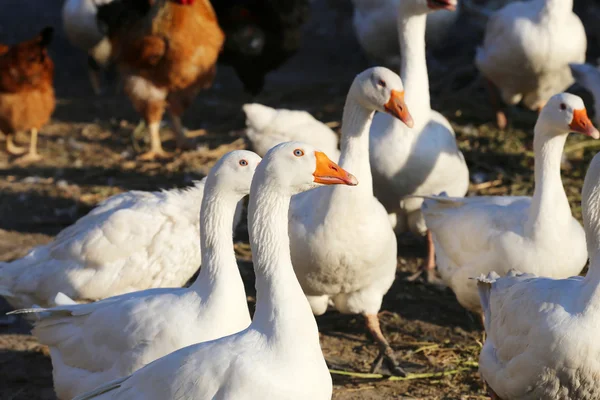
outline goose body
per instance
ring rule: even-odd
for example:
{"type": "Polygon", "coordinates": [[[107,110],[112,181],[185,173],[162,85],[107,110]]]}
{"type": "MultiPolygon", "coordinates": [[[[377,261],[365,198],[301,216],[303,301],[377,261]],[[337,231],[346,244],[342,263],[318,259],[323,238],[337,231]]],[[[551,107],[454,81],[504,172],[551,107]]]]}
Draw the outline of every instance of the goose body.
{"type": "Polygon", "coordinates": [[[242,106],[246,116],[246,134],[252,144],[253,149],[262,157],[271,148],[280,143],[290,141],[299,141],[310,144],[320,149],[335,161],[339,160],[338,137],[328,126],[314,118],[311,114],[305,111],[282,109],[276,109],[256,103],[252,103],[242,106]]]}
{"type": "Polygon", "coordinates": [[[551,96],[566,89],[574,82],[568,64],[584,62],[587,45],[585,30],[579,18],[572,12],[573,0],[533,0],[526,2],[513,2],[495,12],[488,21],[483,45],[477,49],[475,64],[482,74],[497,86],[505,103],[512,105],[521,102],[530,109],[540,109],[551,96]]]}
{"type": "Polygon", "coordinates": [[[478,278],[478,287],[484,314],[487,337],[479,358],[479,372],[484,380],[499,399],[513,399],[517,400],[534,399],[589,400],[600,398],[600,389],[597,383],[600,367],[597,361],[600,347],[595,335],[600,327],[600,317],[598,313],[600,302],[598,287],[600,282],[598,252],[600,248],[600,217],[598,213],[600,169],[600,156],[596,155],[587,171],[582,196],[583,217],[590,260],[589,270],[586,277],[572,277],[565,279],[552,279],[511,271],[505,278],[493,273],[478,278]]]}
{"type": "Polygon", "coordinates": [[[573,76],[577,82],[593,95],[595,108],[595,118],[596,122],[600,121],[600,70],[596,67],[589,64],[570,64],[571,69],[573,76]]]}
{"type": "Polygon", "coordinates": [[[582,227],[572,215],[560,176],[560,165],[562,152],[569,129],[598,138],[598,133],[587,117],[583,103],[579,97],[563,93],[553,97],[542,111],[535,128],[534,140],[535,158],[535,191],[533,197],[516,197],[512,196],[455,198],[440,196],[427,198],[423,206],[423,211],[427,225],[431,231],[436,248],[438,270],[442,278],[454,291],[460,304],[474,312],[481,312],[476,283],[471,278],[494,271],[502,276],[512,269],[547,277],[564,278],[578,274],[583,268],[588,258],[582,227]]]}
{"type": "MultiPolygon", "coordinates": [[[[68,0],[63,4],[62,15],[62,19],[64,30],[69,41],[75,46],[85,51],[92,51],[95,47],[99,46],[101,42],[106,41],[106,36],[100,31],[96,20],[97,8],[97,4],[108,4],[115,0],[68,0]]],[[[108,57],[110,56],[110,44],[108,44],[109,48],[108,57]]]]}
{"type": "Polygon", "coordinates": [[[290,233],[292,261],[298,278],[315,314],[319,315],[325,312],[330,300],[339,312],[365,315],[374,324],[384,296],[395,279],[397,247],[395,236],[384,208],[373,195],[368,152],[369,128],[375,110],[389,112],[407,123],[413,124],[403,100],[403,87],[400,78],[390,70],[382,67],[367,69],[356,77],[349,91],[343,113],[340,164],[342,168],[352,170],[361,182],[357,188],[335,187],[322,188],[294,197],[290,208],[290,233]]]}
{"type": "MultiPolygon", "coordinates": [[[[43,307],[53,307],[56,293],[61,292],[78,302],[87,302],[145,289],[161,287],[182,287],[200,267],[201,255],[198,244],[199,230],[199,218],[205,179],[188,188],[157,192],[132,191],[116,195],[106,200],[71,226],[66,228],[49,244],[35,247],[23,258],[7,263],[0,263],[0,292],[14,308],[28,308],[36,304],[43,307]]],[[[241,215],[241,202],[236,212],[235,225],[239,222],[241,215]]]]}
{"type": "Polygon", "coordinates": [[[109,298],[92,303],[67,305],[49,309],[37,308],[20,311],[16,313],[36,313],[37,318],[33,332],[40,342],[48,346],[52,357],[54,386],[59,399],[69,399],[119,377],[128,375],[147,364],[178,349],[200,342],[215,339],[241,331],[251,324],[243,282],[239,273],[233,249],[232,236],[232,223],[237,204],[249,191],[252,175],[261,158],[252,152],[239,150],[231,152],[222,157],[207,177],[202,202],[201,230],[202,268],[197,280],[188,288],[170,288],[150,289],[109,298]]]}
{"type": "MultiPolygon", "coordinates": [[[[464,196],[468,190],[469,174],[464,157],[457,146],[454,132],[446,118],[430,107],[428,76],[425,55],[425,43],[424,39],[426,16],[441,12],[424,0],[406,0],[400,4],[396,12],[399,28],[399,39],[402,51],[401,76],[406,88],[406,102],[409,106],[416,124],[411,128],[384,114],[375,115],[370,134],[370,155],[375,194],[391,215],[397,231],[410,231],[422,235],[427,231],[420,209],[423,200],[417,198],[402,199],[406,196],[414,194],[429,195],[445,192],[452,196],[464,196]]],[[[446,6],[451,10],[455,2],[449,1],[446,6]]]]}
{"type": "Polygon", "coordinates": [[[296,142],[281,144],[270,150],[257,169],[251,186],[249,206],[249,230],[256,278],[257,300],[253,321],[246,330],[217,340],[193,345],[170,354],[150,364],[131,375],[107,384],[75,399],[96,399],[161,400],[175,398],[203,400],[219,399],[249,399],[330,400],[332,393],[332,381],[320,348],[317,326],[308,304],[294,274],[290,258],[287,219],[290,198],[293,194],[316,187],[316,182],[356,184],[355,178],[310,146],[296,142]]]}
{"type": "MultiPolygon", "coordinates": [[[[396,67],[400,65],[400,58],[399,54],[397,9],[401,0],[353,0],[354,7],[353,20],[353,25],[356,36],[363,50],[371,61],[390,67],[396,67]]],[[[449,11],[439,11],[441,12],[430,14],[427,18],[426,41],[430,47],[438,47],[456,20],[458,13],[449,11]]]]}
{"type": "Polygon", "coordinates": [[[62,13],[62,21],[64,30],[70,43],[88,54],[88,65],[91,83],[96,93],[101,93],[99,72],[102,68],[106,68],[111,64],[112,47],[108,37],[100,31],[96,17],[98,5],[110,3],[115,0],[66,0],[63,6],[62,13]]]}

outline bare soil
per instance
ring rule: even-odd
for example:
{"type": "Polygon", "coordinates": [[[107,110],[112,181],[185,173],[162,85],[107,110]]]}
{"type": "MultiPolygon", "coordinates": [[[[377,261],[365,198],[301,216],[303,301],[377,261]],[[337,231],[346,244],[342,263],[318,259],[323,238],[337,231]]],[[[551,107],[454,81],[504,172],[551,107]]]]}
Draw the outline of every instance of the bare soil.
{"type": "MultiPolygon", "coordinates": [[[[199,96],[183,120],[198,144],[198,150],[181,153],[170,162],[140,162],[135,160],[136,146],[146,148],[145,135],[132,136],[139,119],[125,96],[110,85],[105,95],[94,96],[86,76],[86,57],[68,44],[60,28],[61,0],[2,0],[0,7],[0,42],[10,43],[33,36],[46,24],[58,29],[51,53],[57,66],[56,87],[59,102],[52,120],[41,132],[39,148],[45,159],[29,168],[16,165],[4,153],[0,153],[0,260],[7,261],[23,256],[31,247],[47,242],[104,198],[126,190],[153,190],[183,186],[205,175],[213,163],[228,150],[248,147],[243,136],[244,118],[240,105],[253,101],[273,106],[308,110],[324,122],[340,121],[345,95],[353,76],[370,65],[363,57],[352,33],[350,2],[323,0],[313,2],[313,17],[306,28],[305,45],[301,52],[277,72],[269,76],[265,91],[255,99],[244,93],[233,71],[221,67],[214,87],[199,96]]],[[[330,312],[318,319],[325,357],[334,373],[334,400],[431,399],[487,399],[476,369],[482,331],[478,320],[462,309],[448,289],[440,291],[420,283],[406,283],[405,278],[417,269],[425,254],[424,241],[404,234],[400,238],[397,281],[384,299],[381,317],[384,330],[404,368],[413,374],[410,379],[392,380],[387,377],[365,375],[378,350],[368,336],[362,318],[330,312]]],[[[468,161],[473,181],[470,194],[532,194],[532,129],[536,115],[516,108],[510,112],[511,128],[501,133],[492,123],[494,115],[471,61],[481,32],[475,24],[462,19],[441,50],[433,51],[439,61],[430,66],[433,105],[451,120],[457,132],[457,140],[468,161]]],[[[53,400],[51,364],[46,349],[31,336],[26,321],[16,318],[0,326],[0,400],[34,399],[53,400]]],[[[581,138],[570,137],[567,146],[570,166],[562,174],[575,214],[579,215],[580,189],[587,165],[595,150],[581,138]]],[[[254,290],[247,235],[241,228],[236,237],[241,270],[250,296],[254,290]]],[[[1,302],[0,316],[11,309],[1,302]]],[[[162,131],[166,138],[173,135],[167,126],[162,131]]],[[[583,94],[590,110],[593,103],[583,94]]],[[[166,149],[173,149],[173,141],[168,141],[166,149]]]]}

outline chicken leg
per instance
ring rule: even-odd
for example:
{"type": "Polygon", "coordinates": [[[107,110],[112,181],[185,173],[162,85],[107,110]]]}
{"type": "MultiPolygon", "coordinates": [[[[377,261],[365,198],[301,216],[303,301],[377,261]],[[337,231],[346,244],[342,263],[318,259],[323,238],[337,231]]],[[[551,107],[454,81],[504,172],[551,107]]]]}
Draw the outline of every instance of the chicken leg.
{"type": "Polygon", "coordinates": [[[96,95],[101,95],[103,91],[101,81],[101,75],[100,77],[102,71],[100,66],[92,56],[88,56],[88,76],[93,90],[96,95]]]}
{"type": "Polygon", "coordinates": [[[185,129],[181,121],[181,117],[172,113],[171,112],[171,117],[173,128],[176,134],[176,145],[178,149],[187,150],[195,150],[196,146],[195,142],[191,139],[187,137],[185,129]]]}
{"type": "Polygon", "coordinates": [[[16,159],[14,163],[26,164],[32,162],[38,161],[42,158],[37,151],[37,147],[38,129],[36,128],[32,128],[30,138],[29,151],[24,155],[16,159]]]}
{"type": "Polygon", "coordinates": [[[160,135],[160,121],[156,122],[152,122],[148,124],[148,128],[150,136],[151,150],[139,156],[138,155],[138,159],[144,161],[149,161],[159,159],[166,159],[171,158],[173,154],[165,151],[162,146],[160,135]]]}
{"type": "Polygon", "coordinates": [[[27,148],[16,145],[14,141],[14,134],[7,134],[6,137],[6,152],[12,155],[21,155],[25,153],[27,148]]]}
{"type": "Polygon", "coordinates": [[[376,359],[373,363],[371,368],[371,372],[374,372],[379,369],[384,361],[385,361],[389,369],[394,375],[403,377],[407,375],[405,371],[400,367],[395,357],[394,352],[389,343],[381,331],[380,322],[377,314],[365,314],[366,327],[379,345],[380,351],[376,359]]]}

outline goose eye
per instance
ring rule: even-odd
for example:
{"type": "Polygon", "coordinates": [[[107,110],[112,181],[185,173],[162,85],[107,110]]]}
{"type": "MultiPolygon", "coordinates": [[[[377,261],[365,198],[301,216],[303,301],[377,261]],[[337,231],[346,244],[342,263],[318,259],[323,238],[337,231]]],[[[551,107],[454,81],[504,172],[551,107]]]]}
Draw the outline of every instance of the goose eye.
{"type": "Polygon", "coordinates": [[[301,149],[295,149],[293,153],[296,157],[300,157],[304,155],[304,151],[301,149]]]}
{"type": "Polygon", "coordinates": [[[378,82],[378,85],[384,88],[386,87],[386,82],[384,80],[380,79],[378,82]]]}
{"type": "Polygon", "coordinates": [[[562,110],[566,110],[566,105],[563,103],[560,104],[560,109],[562,110]]]}
{"type": "Polygon", "coordinates": [[[243,159],[239,161],[239,165],[242,166],[246,166],[248,165],[248,161],[244,159],[243,159]]]}

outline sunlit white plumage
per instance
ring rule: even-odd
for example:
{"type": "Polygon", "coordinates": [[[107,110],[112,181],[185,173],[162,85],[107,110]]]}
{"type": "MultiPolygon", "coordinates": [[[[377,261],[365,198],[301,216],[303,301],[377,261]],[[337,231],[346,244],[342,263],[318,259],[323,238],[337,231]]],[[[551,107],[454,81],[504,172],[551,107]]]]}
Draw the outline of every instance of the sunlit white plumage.
{"type": "Polygon", "coordinates": [[[533,197],[515,196],[453,198],[443,197],[431,197],[424,201],[423,211],[427,225],[431,231],[436,246],[437,264],[441,277],[454,291],[459,302],[468,309],[477,312],[481,310],[475,280],[468,279],[494,271],[502,276],[512,269],[543,276],[561,278],[577,275],[583,268],[587,259],[584,232],[580,224],[573,216],[561,181],[560,170],[561,156],[569,130],[585,133],[598,139],[599,135],[587,117],[583,102],[578,96],[562,93],[552,97],[540,114],[534,132],[535,172],[535,189],[533,197]]]}
{"type": "MultiPolygon", "coordinates": [[[[397,10],[401,0],[352,0],[354,5],[353,24],[356,36],[363,50],[372,61],[390,67],[398,67],[400,63],[400,56],[399,52],[397,10]]],[[[428,15],[427,20],[426,41],[430,47],[438,46],[446,37],[449,30],[456,21],[458,13],[449,11],[442,11],[428,15]]]]}
{"type": "Polygon", "coordinates": [[[292,200],[290,211],[290,234],[292,261],[298,278],[315,314],[319,315],[325,312],[331,299],[337,310],[344,313],[363,314],[375,322],[383,297],[395,279],[397,247],[396,239],[384,208],[373,195],[372,181],[369,160],[369,128],[375,111],[389,112],[407,123],[413,124],[402,96],[404,89],[401,79],[394,72],[382,67],[376,67],[364,71],[356,77],[348,93],[343,113],[340,166],[355,173],[360,181],[358,188],[336,187],[322,188],[296,196],[292,200]]]}
{"type": "Polygon", "coordinates": [[[598,255],[600,250],[600,156],[596,155],[590,165],[585,180],[582,195],[582,204],[585,233],[590,259],[589,271],[586,276],[557,280],[513,272],[504,278],[492,273],[479,279],[478,287],[485,318],[487,338],[479,358],[479,372],[492,390],[502,399],[555,399],[590,400],[600,398],[598,379],[600,368],[596,355],[600,353],[600,346],[596,334],[600,326],[600,291],[600,268],[598,255]]]}
{"type": "Polygon", "coordinates": [[[159,359],[129,376],[100,387],[89,393],[79,396],[77,400],[94,398],[139,400],[190,399],[200,400],[223,399],[248,400],[252,399],[329,400],[332,394],[332,381],[320,348],[317,326],[308,304],[295,276],[290,258],[287,216],[291,195],[316,187],[320,177],[331,183],[356,184],[356,179],[309,145],[296,142],[287,142],[279,145],[269,151],[257,169],[251,186],[248,216],[250,239],[256,276],[257,302],[253,321],[247,329],[239,333],[213,341],[190,346],[159,359]]]}
{"type": "MultiPolygon", "coordinates": [[[[0,263],[0,293],[16,308],[29,308],[35,304],[44,307],[55,306],[54,299],[58,291],[79,302],[93,301],[130,292],[158,287],[182,287],[200,267],[201,255],[198,243],[199,231],[199,218],[205,179],[188,188],[157,192],[132,191],[116,195],[106,200],[71,226],[61,231],[51,243],[33,248],[24,258],[7,263],[0,263]]],[[[241,206],[240,202],[234,222],[236,226],[241,217],[241,206]]]]}
{"type": "MultiPolygon", "coordinates": [[[[397,231],[409,230],[418,234],[424,234],[427,229],[420,210],[422,200],[418,198],[402,199],[407,195],[413,194],[430,195],[444,191],[453,196],[464,196],[468,190],[469,174],[465,160],[456,143],[454,131],[445,117],[430,108],[429,85],[424,42],[426,16],[440,13],[425,0],[405,0],[400,2],[395,14],[398,20],[399,31],[398,35],[402,51],[401,76],[406,88],[405,101],[411,110],[415,123],[412,129],[385,114],[375,115],[370,134],[370,157],[374,183],[374,193],[391,215],[397,231]]],[[[449,7],[457,2],[449,1],[449,7]]]]}
{"type": "Polygon", "coordinates": [[[226,153],[212,169],[206,180],[204,196],[202,200],[201,230],[202,268],[196,281],[188,288],[172,288],[150,289],[109,298],[94,303],[69,305],[50,309],[32,309],[19,312],[35,312],[37,317],[33,332],[42,344],[49,346],[53,365],[54,388],[59,399],[69,399],[119,377],[126,376],[158,358],[189,345],[222,337],[245,329],[251,323],[244,287],[236,262],[232,240],[232,223],[237,203],[249,192],[251,181],[260,157],[249,151],[240,150],[226,153]]]}
{"type": "Polygon", "coordinates": [[[578,16],[573,13],[573,0],[531,0],[533,1],[511,3],[494,13],[488,21],[483,45],[476,51],[475,64],[483,75],[497,86],[505,103],[512,105],[522,101],[524,105],[532,109],[539,109],[554,94],[564,90],[572,84],[573,80],[568,63],[584,63],[587,44],[585,30],[578,16]]]}
{"type": "Polygon", "coordinates": [[[243,110],[246,115],[246,134],[252,144],[252,149],[262,156],[271,148],[280,143],[288,141],[301,141],[312,145],[324,152],[333,160],[337,162],[339,158],[338,137],[327,125],[317,120],[309,113],[305,111],[282,109],[276,109],[256,103],[243,105],[243,110]]]}

